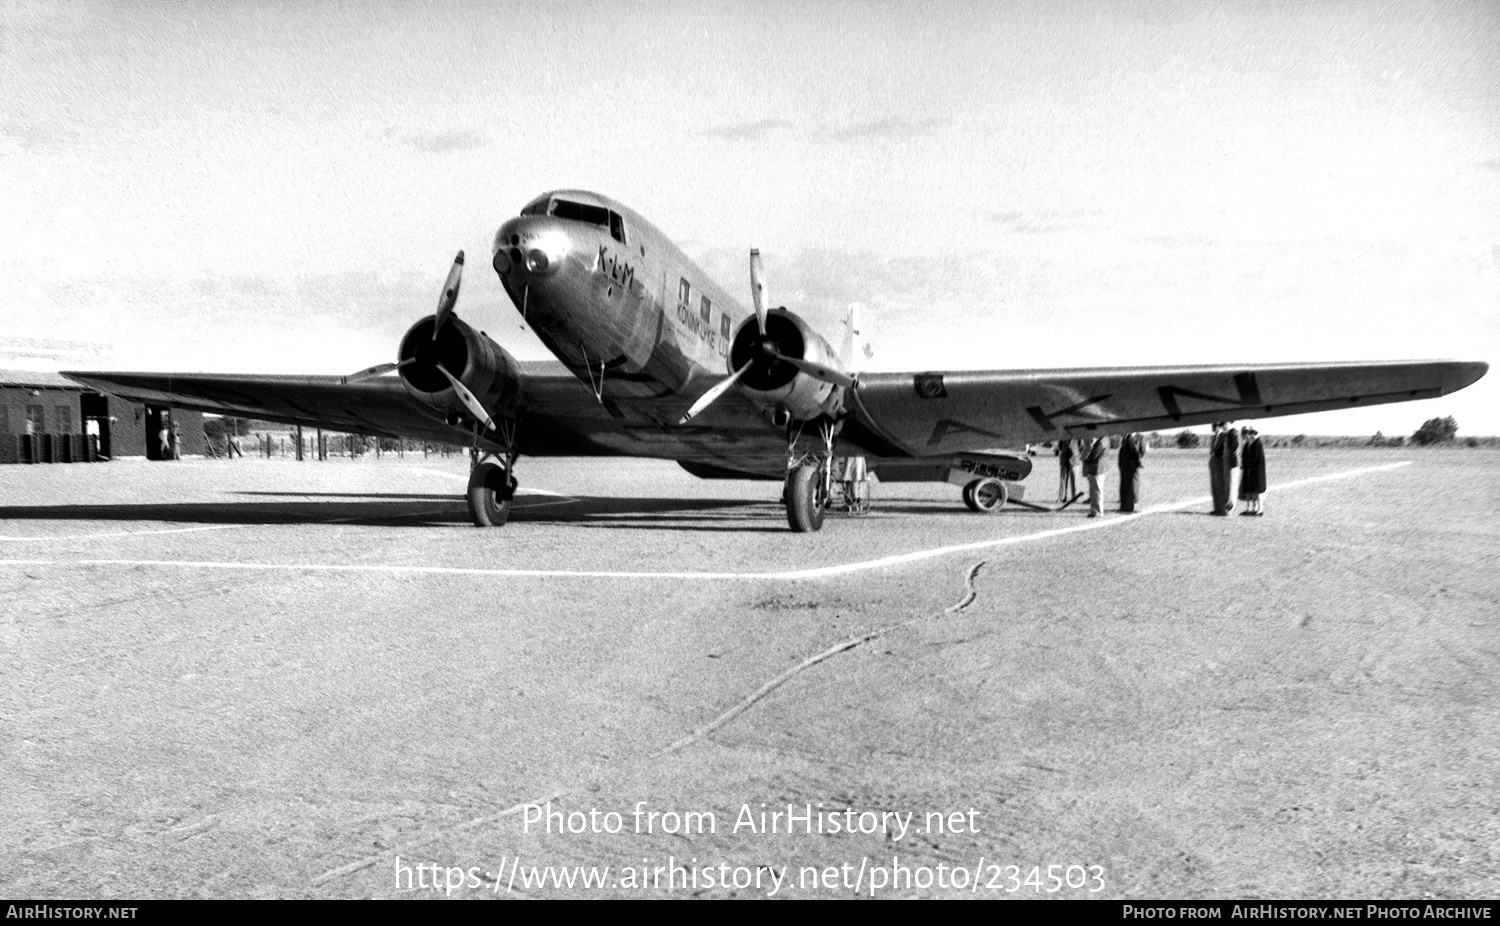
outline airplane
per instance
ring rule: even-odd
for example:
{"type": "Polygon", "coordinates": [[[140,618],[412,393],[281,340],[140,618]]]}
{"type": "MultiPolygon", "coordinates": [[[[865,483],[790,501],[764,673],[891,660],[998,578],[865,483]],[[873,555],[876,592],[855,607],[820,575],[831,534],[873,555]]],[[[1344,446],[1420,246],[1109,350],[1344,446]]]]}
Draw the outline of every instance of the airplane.
{"type": "Polygon", "coordinates": [[[639,214],[604,195],[562,189],[538,196],[498,228],[491,247],[491,265],[514,306],[557,360],[524,363],[455,313],[465,259],[459,251],[433,314],[417,320],[397,345],[396,359],[343,377],[67,371],[66,376],[93,389],[133,400],[340,431],[470,445],[472,466],[465,499],[475,526],[498,527],[510,517],[521,456],[625,456],[670,459],[700,478],[781,480],[788,525],[798,533],[820,530],[831,507],[867,508],[869,473],[882,482],[932,480],[961,485],[967,507],[986,514],[1023,495],[1030,459],[1006,447],[1433,398],[1467,387],[1488,372],[1486,362],[1414,361],[887,372],[862,372],[858,313],[851,313],[837,349],[797,313],[771,305],[762,257],[750,251],[750,309],[697,267],[671,240],[639,214]]]}

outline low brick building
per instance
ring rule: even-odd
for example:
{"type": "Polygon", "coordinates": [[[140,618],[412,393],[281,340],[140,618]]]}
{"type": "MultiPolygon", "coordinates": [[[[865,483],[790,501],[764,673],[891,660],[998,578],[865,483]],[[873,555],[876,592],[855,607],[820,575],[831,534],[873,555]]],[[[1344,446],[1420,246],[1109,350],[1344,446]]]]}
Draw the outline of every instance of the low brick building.
{"type": "Polygon", "coordinates": [[[89,390],[55,373],[0,370],[0,463],[81,462],[131,456],[162,460],[160,433],[162,426],[175,421],[183,457],[206,453],[202,414],[124,400],[89,390]]]}

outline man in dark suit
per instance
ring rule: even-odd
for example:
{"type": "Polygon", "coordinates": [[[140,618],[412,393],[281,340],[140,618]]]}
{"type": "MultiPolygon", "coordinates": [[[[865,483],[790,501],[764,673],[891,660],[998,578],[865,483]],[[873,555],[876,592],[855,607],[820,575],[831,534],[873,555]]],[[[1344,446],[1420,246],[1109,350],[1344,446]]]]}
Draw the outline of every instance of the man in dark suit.
{"type": "Polygon", "coordinates": [[[1232,509],[1233,471],[1238,466],[1239,434],[1224,421],[1213,424],[1209,463],[1213,504],[1212,514],[1216,516],[1227,516],[1232,509]]]}
{"type": "Polygon", "coordinates": [[[1120,512],[1132,514],[1138,501],[1140,484],[1139,472],[1143,467],[1143,458],[1147,451],[1147,445],[1143,436],[1136,432],[1132,432],[1123,438],[1118,456],[1118,464],[1121,478],[1120,491],[1120,512]]]}
{"type": "Polygon", "coordinates": [[[1077,497],[1077,456],[1071,439],[1066,438],[1058,442],[1057,453],[1059,459],[1060,477],[1058,501],[1064,504],[1069,503],[1077,497]]]}

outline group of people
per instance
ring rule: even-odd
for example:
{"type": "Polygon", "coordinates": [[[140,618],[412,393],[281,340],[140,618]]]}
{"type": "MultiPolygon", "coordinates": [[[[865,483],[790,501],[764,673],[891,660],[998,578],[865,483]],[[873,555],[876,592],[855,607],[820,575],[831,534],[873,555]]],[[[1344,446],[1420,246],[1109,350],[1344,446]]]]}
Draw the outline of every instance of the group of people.
{"type": "Polygon", "coordinates": [[[1264,448],[1257,430],[1252,426],[1246,426],[1238,432],[1227,422],[1217,422],[1212,425],[1209,466],[1213,506],[1211,513],[1216,516],[1226,516],[1233,512],[1234,504],[1231,498],[1233,487],[1233,472],[1236,467],[1241,470],[1238,498],[1246,504],[1241,516],[1264,516],[1262,496],[1266,489],[1266,477],[1264,448]]]}
{"type": "MultiPolygon", "coordinates": [[[[1263,516],[1262,496],[1266,489],[1265,454],[1258,432],[1252,425],[1237,431],[1224,421],[1212,425],[1209,462],[1214,516],[1227,516],[1235,509],[1231,498],[1234,468],[1241,469],[1238,496],[1245,504],[1242,516],[1263,516]]],[[[1087,484],[1090,519],[1103,515],[1104,475],[1101,468],[1108,449],[1107,439],[1101,436],[1089,441],[1062,440],[1057,445],[1060,473],[1058,502],[1066,504],[1079,497],[1078,482],[1079,468],[1087,484]]],[[[1134,513],[1140,497],[1140,475],[1149,446],[1141,434],[1132,431],[1121,439],[1118,457],[1120,477],[1120,513],[1134,513]]]]}
{"type": "Polygon", "coordinates": [[[158,443],[159,459],[164,460],[177,460],[182,458],[181,439],[176,422],[167,416],[163,414],[158,433],[158,443]]]}

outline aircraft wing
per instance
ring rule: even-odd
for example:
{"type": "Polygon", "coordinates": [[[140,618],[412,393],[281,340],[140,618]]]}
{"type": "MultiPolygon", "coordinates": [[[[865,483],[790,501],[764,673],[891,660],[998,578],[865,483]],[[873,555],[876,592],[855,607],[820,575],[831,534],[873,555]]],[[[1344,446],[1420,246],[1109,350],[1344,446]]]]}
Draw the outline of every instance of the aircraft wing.
{"type": "Polygon", "coordinates": [[[1225,420],[1241,420],[1344,409],[1446,395],[1477,381],[1489,369],[1486,363],[1449,361],[1382,362],[1140,367],[981,372],[866,373],[846,401],[854,415],[842,435],[878,457],[927,456],[1079,437],[1179,428],[1225,420]]]}
{"type": "MultiPolygon", "coordinates": [[[[626,415],[607,399],[602,401],[559,362],[519,362],[519,445],[527,456],[586,456],[619,455],[683,460],[709,466],[727,466],[779,473],[785,468],[785,440],[744,397],[730,396],[702,420],[681,428],[675,424],[687,405],[686,399],[671,399],[626,415]]],[[[266,420],[336,431],[466,445],[474,440],[473,423],[447,424],[443,411],[410,395],[397,377],[390,376],[349,383],[339,376],[290,376],[194,373],[66,372],[64,376],[100,392],[138,401],[216,414],[266,420]]],[[[504,448],[488,438],[480,446],[494,452],[504,448]]]]}
{"type": "MultiPolygon", "coordinates": [[[[1483,362],[1405,361],[1382,363],[1333,363],[864,374],[845,400],[850,412],[840,442],[876,458],[932,457],[1073,437],[1179,428],[1222,420],[1240,420],[1340,409],[1441,396],[1473,383],[1489,369],[1483,362]]],[[[785,467],[785,439],[742,396],[731,394],[690,425],[676,426],[686,400],[676,398],[628,415],[597,396],[559,363],[520,363],[521,450],[529,456],[634,456],[670,459],[742,473],[779,474],[785,467]]],[[[411,396],[394,376],[346,384],[341,377],[105,372],[71,372],[63,375],[99,391],[149,403],[348,432],[466,444],[473,439],[472,424],[448,425],[438,409],[411,396]]]]}

